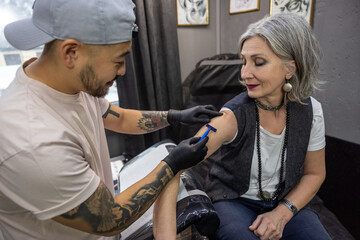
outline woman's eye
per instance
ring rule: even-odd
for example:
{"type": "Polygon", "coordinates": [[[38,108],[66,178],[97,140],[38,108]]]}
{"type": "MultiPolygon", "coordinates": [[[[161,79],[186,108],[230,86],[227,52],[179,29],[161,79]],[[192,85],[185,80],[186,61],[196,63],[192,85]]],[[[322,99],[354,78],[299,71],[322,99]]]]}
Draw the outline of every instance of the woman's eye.
{"type": "Polygon", "coordinates": [[[263,66],[266,62],[267,61],[260,59],[262,60],[255,60],[255,65],[258,66],[263,66]]]}

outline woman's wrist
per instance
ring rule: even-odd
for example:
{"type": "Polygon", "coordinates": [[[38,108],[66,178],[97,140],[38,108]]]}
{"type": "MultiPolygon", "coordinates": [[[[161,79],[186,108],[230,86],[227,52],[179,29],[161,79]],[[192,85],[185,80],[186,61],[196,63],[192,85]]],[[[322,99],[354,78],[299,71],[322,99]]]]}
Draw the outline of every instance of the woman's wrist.
{"type": "Polygon", "coordinates": [[[284,220],[285,224],[291,220],[294,215],[293,214],[286,206],[282,204],[278,204],[278,205],[273,211],[277,213],[277,214],[282,217],[280,218],[284,220]]]}
{"type": "Polygon", "coordinates": [[[297,208],[293,203],[286,199],[283,199],[278,203],[283,205],[285,206],[292,212],[294,216],[298,213],[298,209],[297,208]]]}

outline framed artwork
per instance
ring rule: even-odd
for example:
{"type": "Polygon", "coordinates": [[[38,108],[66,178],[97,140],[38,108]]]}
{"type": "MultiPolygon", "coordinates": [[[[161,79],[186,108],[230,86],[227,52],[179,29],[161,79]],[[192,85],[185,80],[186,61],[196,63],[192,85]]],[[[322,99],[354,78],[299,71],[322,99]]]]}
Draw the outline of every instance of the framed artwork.
{"type": "Polygon", "coordinates": [[[195,26],[208,25],[209,23],[209,1],[207,0],[175,0],[176,2],[177,24],[179,26],[195,26]]]}
{"type": "Polygon", "coordinates": [[[277,14],[275,13],[289,12],[297,14],[305,18],[310,25],[311,27],[312,25],[312,19],[313,15],[314,3],[315,0],[270,0],[270,15],[277,14]]]}
{"type": "Polygon", "coordinates": [[[242,13],[246,12],[255,11],[259,10],[260,0],[230,0],[229,7],[229,13],[232,14],[242,13]]]}

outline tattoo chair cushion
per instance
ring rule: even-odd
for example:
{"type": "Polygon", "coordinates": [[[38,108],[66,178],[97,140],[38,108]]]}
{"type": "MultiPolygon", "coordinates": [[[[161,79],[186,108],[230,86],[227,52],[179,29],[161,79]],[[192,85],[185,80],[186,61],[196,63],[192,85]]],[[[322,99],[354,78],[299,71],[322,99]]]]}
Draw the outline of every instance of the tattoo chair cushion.
{"type": "MultiPolygon", "coordinates": [[[[214,233],[219,224],[219,218],[209,198],[203,190],[192,171],[188,170],[181,175],[179,192],[177,202],[177,232],[180,233],[189,227],[195,226],[197,232],[203,236],[208,236],[214,233]]],[[[121,192],[142,178],[155,168],[160,161],[177,145],[170,140],[164,140],[154,145],[127,162],[121,169],[118,175],[118,184],[119,190],[116,192],[121,192]]],[[[145,239],[153,239],[152,226],[153,204],[142,216],[125,230],[121,233],[122,240],[129,240],[134,239],[138,240],[145,239]]]]}

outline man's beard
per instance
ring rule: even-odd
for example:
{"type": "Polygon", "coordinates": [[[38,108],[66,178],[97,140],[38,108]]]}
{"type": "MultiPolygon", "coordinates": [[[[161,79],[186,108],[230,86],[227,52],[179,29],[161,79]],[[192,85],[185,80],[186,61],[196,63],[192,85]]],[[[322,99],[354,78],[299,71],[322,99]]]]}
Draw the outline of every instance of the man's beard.
{"type": "Polygon", "coordinates": [[[102,86],[101,83],[93,69],[91,65],[87,64],[81,71],[80,74],[80,78],[86,92],[95,97],[104,97],[107,93],[109,88],[105,86],[102,86]]]}

